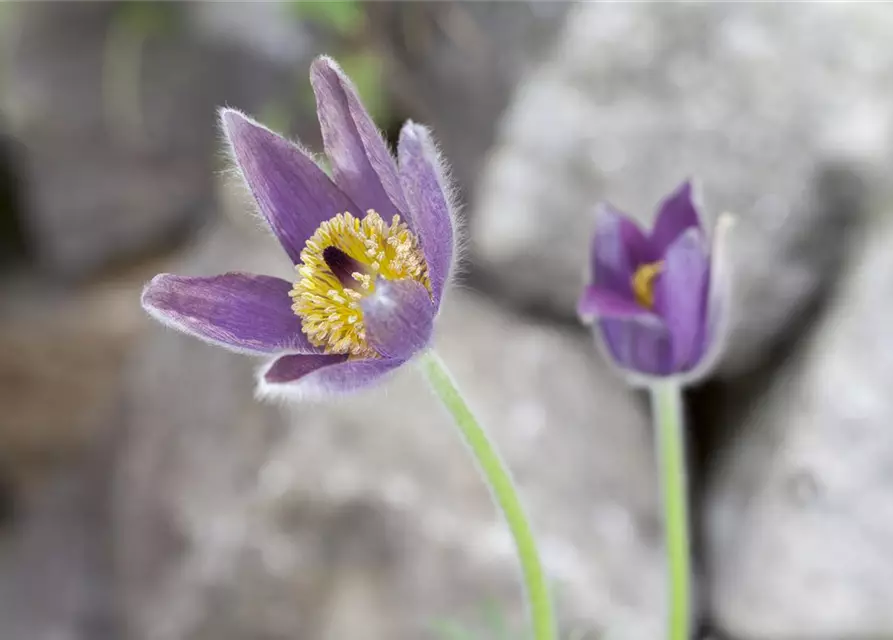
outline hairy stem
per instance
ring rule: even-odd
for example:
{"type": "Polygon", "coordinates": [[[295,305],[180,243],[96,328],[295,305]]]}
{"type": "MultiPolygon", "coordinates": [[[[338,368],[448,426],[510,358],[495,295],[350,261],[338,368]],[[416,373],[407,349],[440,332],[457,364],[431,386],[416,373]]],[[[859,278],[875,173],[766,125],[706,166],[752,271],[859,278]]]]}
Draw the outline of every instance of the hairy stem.
{"type": "Polygon", "coordinates": [[[430,385],[452,416],[461,436],[469,448],[492,493],[494,499],[503,513],[515,542],[523,576],[534,640],[556,640],[557,633],[550,594],[532,530],[510,475],[507,469],[484,430],[473,415],[440,358],[431,350],[420,357],[420,366],[430,385]]]}

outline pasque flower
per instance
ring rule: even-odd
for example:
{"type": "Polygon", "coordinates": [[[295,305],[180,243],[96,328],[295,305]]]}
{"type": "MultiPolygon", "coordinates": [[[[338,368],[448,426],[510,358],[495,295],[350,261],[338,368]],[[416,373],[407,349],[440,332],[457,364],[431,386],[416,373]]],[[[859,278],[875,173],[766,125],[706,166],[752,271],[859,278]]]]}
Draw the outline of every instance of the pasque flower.
{"type": "Polygon", "coordinates": [[[233,109],[221,111],[222,125],[235,160],[262,214],[297,270],[290,281],[271,276],[234,272],[208,277],[156,276],[145,288],[141,303],[150,314],[171,327],[231,350],[270,358],[258,377],[261,392],[290,392],[306,396],[344,392],[367,386],[426,348],[453,263],[454,237],[449,188],[435,147],[425,127],[407,121],[400,133],[396,160],[364,108],[351,82],[333,61],[322,56],[312,64],[310,76],[331,177],[324,172],[308,152],[233,109]]]}
{"type": "Polygon", "coordinates": [[[721,325],[725,317],[724,301],[727,288],[718,268],[720,230],[727,227],[728,217],[723,217],[710,247],[693,195],[692,183],[686,182],[661,204],[652,230],[646,234],[634,221],[607,204],[598,205],[590,258],[589,279],[579,299],[578,312],[583,321],[594,323],[600,341],[609,356],[631,379],[640,381],[673,376],[690,379],[700,376],[717,355],[721,338],[721,325]]]}

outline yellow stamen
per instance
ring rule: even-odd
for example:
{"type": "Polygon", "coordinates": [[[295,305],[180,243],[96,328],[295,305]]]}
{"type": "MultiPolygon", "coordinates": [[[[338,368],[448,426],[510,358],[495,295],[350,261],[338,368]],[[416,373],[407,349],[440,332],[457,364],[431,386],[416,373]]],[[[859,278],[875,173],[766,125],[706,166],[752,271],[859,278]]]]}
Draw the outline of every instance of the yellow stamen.
{"type": "Polygon", "coordinates": [[[661,261],[640,265],[631,278],[632,289],[637,302],[641,305],[649,309],[653,308],[654,300],[654,285],[657,277],[663,270],[665,264],[661,261]]]}
{"type": "Polygon", "coordinates": [[[296,267],[299,277],[289,295],[293,300],[292,310],[301,318],[303,331],[313,345],[324,348],[326,353],[365,357],[373,357],[377,355],[366,342],[365,325],[360,300],[374,292],[376,276],[391,280],[410,278],[430,288],[427,267],[417,238],[395,214],[389,226],[374,210],[369,210],[362,220],[348,213],[341,213],[322,223],[301,252],[301,262],[296,267]],[[335,246],[365,268],[366,273],[354,272],[350,276],[357,284],[347,289],[332,272],[323,256],[324,249],[335,246]]]}

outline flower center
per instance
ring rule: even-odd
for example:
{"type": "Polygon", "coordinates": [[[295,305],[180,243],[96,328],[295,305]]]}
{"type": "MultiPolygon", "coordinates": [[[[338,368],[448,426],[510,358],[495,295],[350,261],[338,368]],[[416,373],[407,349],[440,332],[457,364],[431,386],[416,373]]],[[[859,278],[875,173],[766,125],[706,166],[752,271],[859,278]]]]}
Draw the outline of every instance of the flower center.
{"type": "Polygon", "coordinates": [[[654,286],[657,276],[663,271],[664,265],[662,260],[657,262],[647,263],[639,266],[631,278],[631,285],[636,301],[645,308],[652,309],[654,302],[654,286]]]}
{"type": "Polygon", "coordinates": [[[326,353],[375,358],[376,353],[367,343],[361,300],[375,292],[377,278],[396,280],[410,278],[430,289],[426,263],[417,238],[396,214],[389,225],[373,210],[369,210],[362,220],[348,213],[339,214],[321,224],[301,252],[301,262],[296,267],[299,277],[290,293],[293,300],[292,310],[301,318],[302,329],[312,344],[324,348],[326,353]]]}

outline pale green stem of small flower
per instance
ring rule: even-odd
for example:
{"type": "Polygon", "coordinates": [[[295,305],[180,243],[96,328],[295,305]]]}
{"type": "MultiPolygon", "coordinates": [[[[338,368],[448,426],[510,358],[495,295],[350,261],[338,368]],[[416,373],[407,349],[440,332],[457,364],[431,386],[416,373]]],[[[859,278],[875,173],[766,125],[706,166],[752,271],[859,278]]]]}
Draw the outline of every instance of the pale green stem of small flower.
{"type": "Polygon", "coordinates": [[[660,482],[663,494],[665,539],[668,574],[669,604],[667,635],[668,640],[691,640],[691,569],[688,519],[684,421],[682,391],[678,383],[670,382],[657,382],[650,387],[653,418],[657,434],[657,450],[660,472],[660,482]]]}
{"type": "Polygon", "coordinates": [[[468,446],[496,502],[502,511],[514,539],[521,566],[533,631],[533,640],[556,640],[557,632],[550,594],[532,530],[508,470],[484,430],[475,418],[452,379],[442,360],[432,351],[428,351],[420,357],[420,365],[430,385],[451,414],[463,440],[468,446]]]}

